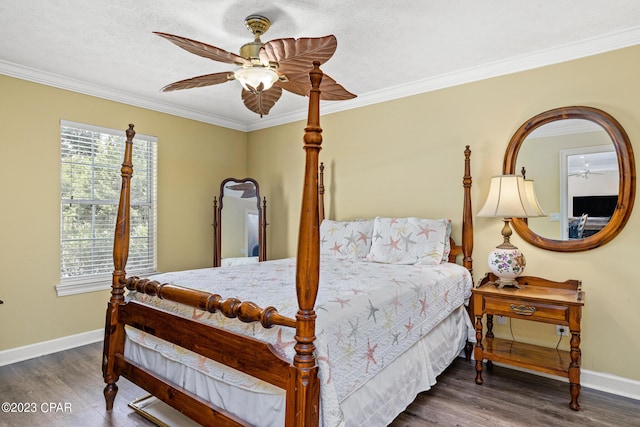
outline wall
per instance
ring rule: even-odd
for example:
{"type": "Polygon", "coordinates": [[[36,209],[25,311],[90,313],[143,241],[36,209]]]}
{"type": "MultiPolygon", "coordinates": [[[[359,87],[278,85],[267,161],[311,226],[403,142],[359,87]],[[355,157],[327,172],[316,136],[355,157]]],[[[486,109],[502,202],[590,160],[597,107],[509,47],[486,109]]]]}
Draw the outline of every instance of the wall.
{"type": "MultiPolygon", "coordinates": [[[[139,132],[159,137],[159,269],[164,271],[208,266],[211,259],[211,201],[222,179],[229,176],[251,176],[257,179],[269,203],[269,258],[295,256],[303,172],[302,134],[305,123],[299,122],[245,134],[205,124],[6,77],[0,75],[0,158],[4,161],[0,173],[2,240],[0,259],[3,278],[0,289],[0,350],[21,346],[102,328],[107,291],[59,298],[54,294],[59,272],[59,119],[123,129],[132,121],[139,132]]],[[[325,144],[320,158],[326,163],[327,216],[339,219],[380,215],[449,217],[457,221],[461,213],[462,150],[467,143],[472,147],[473,203],[477,213],[488,191],[490,176],[501,173],[503,155],[510,137],[523,122],[542,111],[562,106],[589,105],[608,111],[624,126],[637,152],[640,135],[640,116],[636,101],[640,98],[640,46],[574,61],[432,92],[322,117],[325,144]]],[[[640,231],[640,209],[637,205],[624,231],[606,246],[586,252],[563,254],[539,250],[515,236],[511,240],[524,251],[528,259],[527,274],[558,280],[582,279],[586,293],[582,340],[583,368],[640,381],[640,366],[635,361],[640,350],[635,326],[640,320],[636,304],[640,297],[634,264],[637,251],[634,239],[640,231]]],[[[485,260],[491,248],[500,242],[500,222],[489,218],[475,218],[475,279],[480,279],[486,270],[485,260]]],[[[514,322],[514,333],[518,339],[555,345],[556,339],[551,326],[514,322]]],[[[496,325],[496,334],[507,335],[507,329],[496,325]]],[[[459,221],[454,227],[454,236],[460,237],[459,221]]]]}
{"type": "MultiPolygon", "coordinates": [[[[326,163],[327,209],[329,218],[342,219],[380,215],[449,217],[456,221],[453,232],[459,239],[462,195],[463,149],[468,143],[472,150],[473,200],[474,212],[478,211],[487,194],[491,176],[501,173],[504,153],[511,136],[522,123],[539,113],[556,107],[582,105],[597,107],[613,115],[625,128],[636,150],[640,139],[640,112],[637,101],[640,97],[640,47],[637,46],[565,63],[445,89],[329,115],[322,117],[324,141],[320,159],[326,163]]],[[[640,285],[636,279],[637,246],[635,241],[640,229],[640,205],[636,207],[624,231],[609,244],[591,251],[565,254],[541,250],[525,243],[516,235],[511,239],[527,256],[527,274],[556,280],[581,279],[586,293],[586,303],[583,314],[582,365],[584,369],[640,380],[640,365],[636,362],[640,349],[636,326],[640,321],[640,311],[635,307],[640,298],[640,285]]],[[[253,132],[249,136],[249,171],[259,182],[270,203],[269,249],[271,258],[295,255],[303,169],[302,131],[305,124],[301,122],[253,132]]],[[[492,247],[500,243],[501,221],[489,218],[475,218],[475,279],[479,280],[487,270],[485,260],[492,247]]],[[[554,346],[558,339],[551,325],[513,321],[515,339],[554,346]]],[[[496,335],[508,336],[508,328],[496,326],[496,335]]],[[[566,337],[559,347],[568,348],[566,337]]]]}
{"type": "Polygon", "coordinates": [[[54,287],[59,281],[59,234],[60,119],[123,130],[132,122],[138,132],[158,137],[158,268],[162,271],[210,266],[212,261],[212,202],[222,180],[229,176],[246,176],[247,137],[244,133],[24,81],[0,75],[0,158],[3,164],[0,170],[0,223],[2,227],[0,266],[3,276],[0,286],[0,299],[5,301],[0,307],[0,350],[12,348],[103,328],[108,291],[61,297],[57,297],[54,287]]]}

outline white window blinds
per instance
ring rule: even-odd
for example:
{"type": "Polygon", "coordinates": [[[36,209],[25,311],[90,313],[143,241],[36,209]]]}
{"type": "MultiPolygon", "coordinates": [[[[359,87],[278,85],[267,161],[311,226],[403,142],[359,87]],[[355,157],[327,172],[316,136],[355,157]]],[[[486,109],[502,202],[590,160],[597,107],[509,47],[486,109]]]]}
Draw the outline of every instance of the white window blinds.
{"type": "MultiPolygon", "coordinates": [[[[88,281],[100,281],[107,284],[113,270],[113,241],[121,184],[121,168],[126,138],[124,131],[111,130],[67,121],[61,121],[61,287],[67,282],[88,281]]],[[[156,271],[156,200],[157,138],[136,134],[133,145],[133,158],[134,172],[131,184],[131,234],[127,272],[147,273],[156,271]]]]}

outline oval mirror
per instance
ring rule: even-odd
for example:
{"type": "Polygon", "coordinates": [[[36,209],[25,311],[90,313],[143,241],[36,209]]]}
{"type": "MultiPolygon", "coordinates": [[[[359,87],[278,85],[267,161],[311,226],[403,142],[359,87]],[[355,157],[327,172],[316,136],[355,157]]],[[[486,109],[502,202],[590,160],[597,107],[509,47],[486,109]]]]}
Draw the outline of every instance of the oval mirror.
{"type": "Polygon", "coordinates": [[[635,164],[632,147],[626,133],[618,121],[604,111],[591,107],[575,106],[554,109],[537,115],[526,122],[515,132],[506,150],[503,166],[503,174],[526,174],[526,178],[534,180],[538,200],[548,216],[525,219],[512,218],[512,224],[517,233],[526,241],[540,248],[564,252],[583,251],[603,245],[613,239],[622,229],[630,216],[635,196],[635,164]]]}
{"type": "Polygon", "coordinates": [[[213,266],[229,265],[249,262],[253,260],[258,261],[266,261],[266,197],[261,207],[258,181],[251,178],[238,179],[228,178],[221,182],[219,199],[214,199],[214,217],[213,221],[214,235],[214,249],[213,266]]]}

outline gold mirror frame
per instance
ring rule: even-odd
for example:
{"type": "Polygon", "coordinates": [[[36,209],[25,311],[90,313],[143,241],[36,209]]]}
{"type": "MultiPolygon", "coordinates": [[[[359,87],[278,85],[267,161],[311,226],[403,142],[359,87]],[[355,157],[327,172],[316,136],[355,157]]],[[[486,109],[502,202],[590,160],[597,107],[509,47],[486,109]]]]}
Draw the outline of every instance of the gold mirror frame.
{"type": "Polygon", "coordinates": [[[538,127],[551,122],[567,119],[584,119],[595,123],[601,126],[611,139],[616,151],[619,171],[619,188],[616,208],[607,225],[597,233],[579,240],[556,240],[540,236],[529,228],[525,219],[513,218],[512,223],[513,227],[523,240],[539,248],[561,252],[573,252],[589,250],[601,246],[610,241],[620,233],[630,217],[635,197],[635,163],[632,147],[628,136],[619,122],[606,112],[595,108],[582,106],[574,106],[553,109],[537,115],[525,122],[515,133],[511,139],[506,151],[503,166],[503,174],[516,174],[516,163],[518,153],[527,136],[538,127]]]}

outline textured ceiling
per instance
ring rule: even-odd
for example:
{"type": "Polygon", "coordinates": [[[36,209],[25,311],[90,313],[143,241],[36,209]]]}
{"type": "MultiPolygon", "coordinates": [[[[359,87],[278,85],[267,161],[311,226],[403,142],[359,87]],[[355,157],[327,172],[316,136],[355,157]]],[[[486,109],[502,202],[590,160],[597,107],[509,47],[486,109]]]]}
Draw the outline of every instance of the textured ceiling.
{"type": "Polygon", "coordinates": [[[243,24],[248,14],[263,14],[273,23],[261,40],[290,37],[316,37],[334,34],[339,42],[336,53],[323,67],[324,71],[358,97],[353,100],[323,103],[323,112],[338,111],[480,79],[568,60],[640,43],[640,0],[527,0],[407,0],[398,2],[375,0],[303,0],[295,1],[253,0],[127,0],[1,0],[0,8],[0,73],[241,130],[253,130],[304,118],[306,113],[306,99],[285,91],[268,116],[262,118],[246,109],[241,100],[239,83],[233,81],[210,87],[163,93],[159,90],[168,83],[199,75],[231,70],[233,66],[216,62],[189,53],[151,33],[158,31],[184,36],[236,53],[241,45],[253,39],[243,24]]]}

